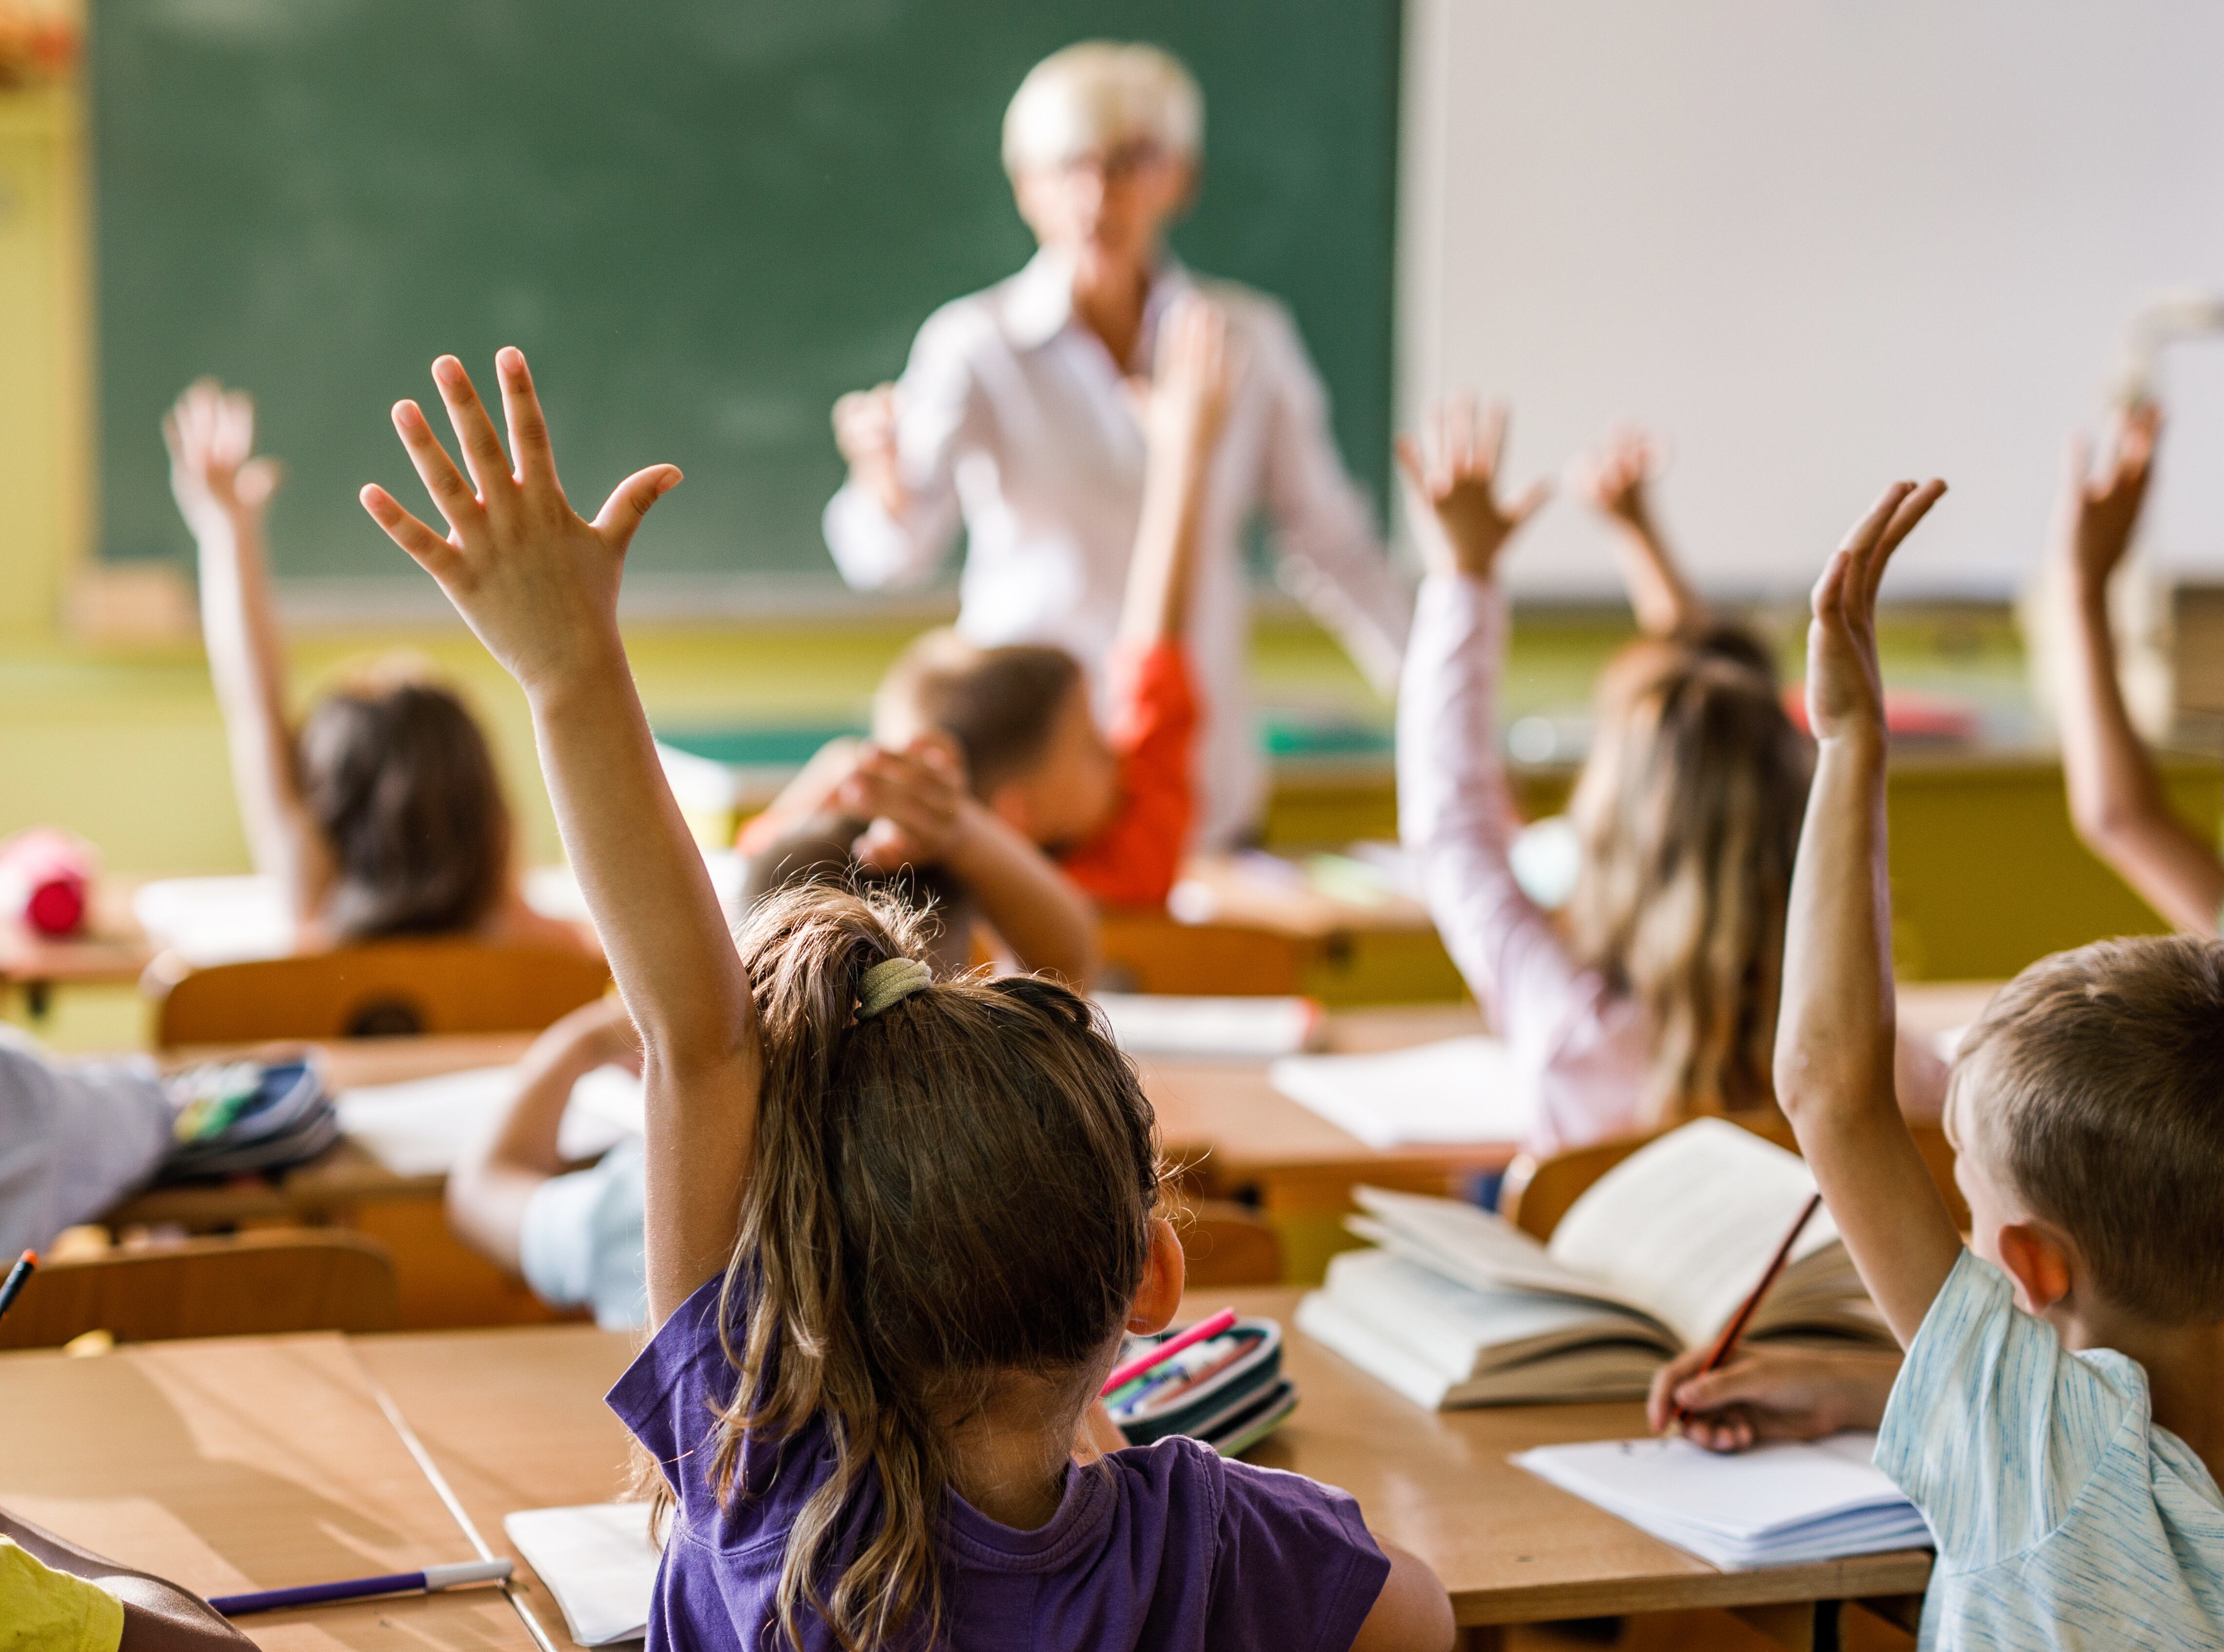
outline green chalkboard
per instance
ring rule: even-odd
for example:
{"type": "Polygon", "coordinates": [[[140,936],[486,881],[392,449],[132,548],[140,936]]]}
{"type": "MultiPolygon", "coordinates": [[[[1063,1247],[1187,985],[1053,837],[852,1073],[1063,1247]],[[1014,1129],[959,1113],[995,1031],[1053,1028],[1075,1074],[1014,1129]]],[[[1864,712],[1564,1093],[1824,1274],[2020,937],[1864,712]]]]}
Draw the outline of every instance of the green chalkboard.
{"type": "Polygon", "coordinates": [[[1383,497],[1389,418],[1399,0],[97,0],[92,44],[98,220],[102,548],[111,558],[184,557],[189,546],[169,501],[156,421],[182,384],[205,371],[251,389],[262,402],[264,443],[289,465],[273,531],[284,576],[412,574],[354,502],[360,484],[377,478],[420,499],[386,419],[393,399],[428,395],[430,358],[452,349],[483,377],[500,344],[527,348],[549,404],[571,491],[584,503],[641,462],[673,460],[688,474],[641,542],[641,573],[827,574],[818,515],[841,475],[827,421],[835,395],[897,373],[916,327],[935,305],[1010,273],[1030,251],[996,158],[1001,111],[1027,66],[1052,48],[1090,35],[1158,40],[1197,71],[1209,106],[1205,192],[1176,244],[1194,267],[1268,288],[1291,303],[1333,396],[1337,434],[1355,474],[1383,497]]]}

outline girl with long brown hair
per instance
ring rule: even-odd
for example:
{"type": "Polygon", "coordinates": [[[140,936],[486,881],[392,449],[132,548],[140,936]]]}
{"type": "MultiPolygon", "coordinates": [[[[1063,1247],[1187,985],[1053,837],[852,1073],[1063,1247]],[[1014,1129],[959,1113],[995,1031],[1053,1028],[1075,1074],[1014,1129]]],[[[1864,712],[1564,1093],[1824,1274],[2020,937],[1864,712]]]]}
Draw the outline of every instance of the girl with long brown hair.
{"type": "Polygon", "coordinates": [[[648,1626],[650,1652],[669,1646],[1165,1648],[1450,1647],[1450,1604],[1425,1565],[1376,1545],[1349,1497],[1294,1476],[1248,1467],[1182,1439],[1101,1453],[1092,1401],[1129,1334],[1163,1329],[1182,1294],[1182,1250],[1158,1203],[1153,1115],[1135,1077],[1082,998],[1039,977],[935,983],[918,920],[898,904],[818,888],[777,894],[730,937],[702,863],[660,770],[615,621],[621,563],[635,528],[679,472],[656,465],[622,482],[591,523],[566,503],[523,357],[498,356],[509,452],[453,357],[433,366],[469,478],[409,402],[394,410],[399,434],[452,532],[440,535],[371,486],[365,508],[433,577],[527,694],[559,826],[641,1043],[646,1096],[646,1268],[651,1340],[610,1399],[656,1461],[677,1505],[648,1626]]]}
{"type": "MultiPolygon", "coordinates": [[[[1398,446],[1410,516],[1431,566],[1409,641],[1399,708],[1398,761],[1400,835],[1420,866],[1438,930],[1534,1092],[1528,1144],[1546,1152],[1676,1123],[1697,1114],[1753,1111],[1773,1106],[1771,1067],[1791,873],[1806,801],[1810,748],[1785,712],[1766,650],[1746,632],[1709,620],[1670,557],[1643,497],[1652,455],[1646,443],[1626,436],[1576,469],[1576,486],[1619,528],[1625,573],[1645,635],[1608,665],[1597,692],[1597,730],[1570,804],[1579,856],[1563,927],[1534,903],[1515,879],[1509,854],[1515,826],[1499,754],[1495,693],[1505,647],[1507,609],[1494,573],[1503,548],[1545,497],[1541,484],[1508,503],[1496,491],[1505,415],[1468,400],[1434,408],[1426,440],[1398,446]]],[[[1902,1096],[1911,1111],[1934,1115],[1943,1097],[1944,1067],[1930,1051],[1902,1040],[1902,1096]]]]}

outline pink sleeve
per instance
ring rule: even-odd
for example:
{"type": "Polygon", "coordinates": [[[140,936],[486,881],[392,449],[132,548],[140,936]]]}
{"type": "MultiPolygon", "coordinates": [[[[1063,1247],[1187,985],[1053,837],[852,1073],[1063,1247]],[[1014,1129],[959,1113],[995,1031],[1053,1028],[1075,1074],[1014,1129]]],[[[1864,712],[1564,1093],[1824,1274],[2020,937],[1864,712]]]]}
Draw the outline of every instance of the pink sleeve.
{"type": "Polygon", "coordinates": [[[1496,691],[1507,633],[1506,600],[1495,585],[1462,577],[1433,575],[1423,585],[1406,651],[1398,709],[1398,804],[1401,839],[1421,871],[1431,914],[1456,964],[1537,1093],[1531,1145],[1551,1150],[1633,1130],[1643,1086],[1642,1050],[1633,1004],[1614,999],[1597,974],[1576,964],[1550,919],[1520,891],[1507,856],[1513,826],[1498,744],[1496,691]]]}

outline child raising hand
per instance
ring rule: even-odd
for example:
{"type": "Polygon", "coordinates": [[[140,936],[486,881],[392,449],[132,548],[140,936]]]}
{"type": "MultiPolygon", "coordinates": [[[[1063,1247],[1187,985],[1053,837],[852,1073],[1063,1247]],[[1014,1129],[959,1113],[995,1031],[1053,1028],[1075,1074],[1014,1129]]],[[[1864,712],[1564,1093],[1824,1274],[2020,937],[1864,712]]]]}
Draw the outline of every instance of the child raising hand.
{"type": "Polygon", "coordinates": [[[509,451],[453,357],[433,364],[464,465],[452,460],[414,402],[395,408],[395,427],[451,531],[436,534],[377,486],[362,497],[378,523],[427,570],[526,693],[559,826],[641,1042],[646,1100],[646,1273],[651,1343],[612,1392],[612,1404],[659,1462],[679,1504],[650,1615],[648,1644],[953,1645],[1450,1648],[1450,1602],[1424,1564],[1375,1543],[1349,1497],[1294,1476],[1252,1468],[1180,1438],[1075,1462],[1084,1416],[1129,1333],[1163,1328],[1182,1294],[1180,1244],[1159,1215],[1153,1114],[1135,1075],[1079,997],[1040,977],[934,982],[917,916],[895,902],[805,887],[775,894],[730,939],[704,867],[659,769],[615,621],[622,557],[643,516],[679,472],[654,465],[623,481],[591,522],[567,503],[523,357],[497,356],[509,451]]]}

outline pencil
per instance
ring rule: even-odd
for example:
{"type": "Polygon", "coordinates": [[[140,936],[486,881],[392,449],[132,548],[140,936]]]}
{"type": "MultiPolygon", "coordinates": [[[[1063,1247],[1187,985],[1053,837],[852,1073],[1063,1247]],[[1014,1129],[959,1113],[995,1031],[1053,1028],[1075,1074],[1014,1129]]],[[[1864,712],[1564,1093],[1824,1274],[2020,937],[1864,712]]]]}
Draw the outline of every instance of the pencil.
{"type": "MultiPolygon", "coordinates": [[[[1819,1190],[1810,1196],[1770,1262],[1760,1280],[1720,1334],[1698,1370],[1693,1373],[1693,1378],[1711,1373],[1722,1364],[1764,1298],[1788,1263],[1792,1249],[1823,1202],[1819,1190]]],[[[1671,1412],[1670,1427],[1680,1427],[1688,1414],[1677,1404],[1671,1412]]]]}
{"type": "Polygon", "coordinates": [[[1108,1396],[1184,1349],[1231,1328],[1236,1321],[1233,1309],[1224,1308],[1210,1317],[1159,1344],[1129,1362],[1115,1369],[1100,1391],[1100,1396],[1108,1396]]]}
{"type": "Polygon", "coordinates": [[[438,1591],[461,1585],[505,1580],[513,1574],[513,1564],[508,1558],[428,1567],[416,1572],[376,1576],[209,1598],[208,1605],[229,1618],[254,1612],[399,1593],[438,1591]]]}
{"type": "Polygon", "coordinates": [[[29,1275],[38,1264],[39,1259],[35,1250],[26,1249],[0,1283],[0,1315],[3,1315],[10,1307],[29,1275]]]}

